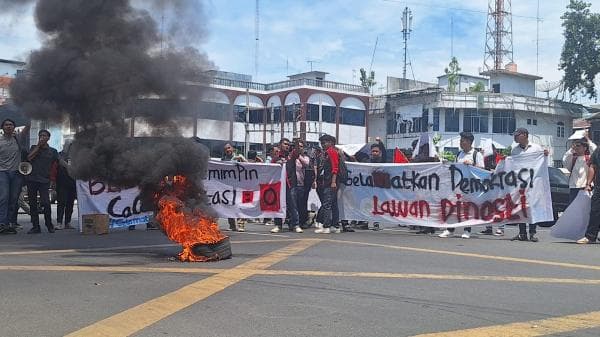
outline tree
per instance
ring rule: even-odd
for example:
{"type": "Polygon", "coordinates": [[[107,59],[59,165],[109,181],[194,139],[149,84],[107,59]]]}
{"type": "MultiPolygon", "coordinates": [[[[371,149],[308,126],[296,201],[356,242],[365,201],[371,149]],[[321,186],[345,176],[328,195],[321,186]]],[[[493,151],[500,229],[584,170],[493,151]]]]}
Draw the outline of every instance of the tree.
{"type": "Polygon", "coordinates": [[[477,82],[475,85],[469,88],[468,89],[469,92],[481,92],[485,90],[485,84],[484,86],[483,82],[477,82]]]}
{"type": "Polygon", "coordinates": [[[454,92],[458,83],[459,75],[459,73],[461,69],[457,60],[456,57],[452,57],[451,62],[450,62],[448,67],[444,69],[445,74],[448,75],[448,91],[453,92],[454,92]]]}
{"type": "Polygon", "coordinates": [[[565,90],[574,95],[578,91],[582,91],[591,98],[596,97],[597,93],[594,82],[597,74],[600,73],[600,14],[596,13],[590,13],[589,9],[592,4],[579,0],[571,0],[567,7],[567,11],[561,16],[563,22],[565,42],[562,51],[559,69],[564,70],[564,75],[563,79],[565,90]]]}
{"type": "Polygon", "coordinates": [[[369,76],[368,77],[364,68],[360,68],[360,81],[362,86],[369,89],[369,92],[371,92],[371,88],[377,83],[374,79],[375,77],[375,72],[371,71],[369,76]]]}

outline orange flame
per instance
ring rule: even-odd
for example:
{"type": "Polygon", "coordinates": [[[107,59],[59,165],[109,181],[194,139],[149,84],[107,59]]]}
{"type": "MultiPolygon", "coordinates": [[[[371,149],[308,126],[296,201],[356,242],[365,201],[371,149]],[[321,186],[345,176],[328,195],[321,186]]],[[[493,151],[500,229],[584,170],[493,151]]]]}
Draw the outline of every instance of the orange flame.
{"type": "Polygon", "coordinates": [[[194,254],[192,248],[198,244],[214,244],[223,240],[227,237],[221,233],[215,220],[195,211],[186,208],[184,203],[180,198],[185,194],[185,190],[187,186],[187,179],[182,176],[176,176],[171,179],[166,178],[163,183],[162,190],[157,196],[159,211],[156,219],[161,222],[161,227],[170,240],[180,243],[183,247],[183,251],[178,256],[181,261],[200,262],[210,261],[210,258],[194,254]]]}

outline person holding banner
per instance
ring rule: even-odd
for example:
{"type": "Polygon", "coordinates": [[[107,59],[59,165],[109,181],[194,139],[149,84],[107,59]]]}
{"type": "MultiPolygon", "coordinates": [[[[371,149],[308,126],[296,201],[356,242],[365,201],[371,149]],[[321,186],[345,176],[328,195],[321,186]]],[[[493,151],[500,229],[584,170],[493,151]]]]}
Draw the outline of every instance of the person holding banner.
{"type": "Polygon", "coordinates": [[[570,191],[569,198],[569,204],[575,199],[580,190],[584,190],[586,188],[588,179],[587,179],[590,163],[590,151],[593,152],[596,146],[592,143],[588,143],[586,138],[574,140],[569,150],[563,155],[563,167],[570,171],[569,180],[569,187],[570,191]]]}
{"type": "Polygon", "coordinates": [[[593,184],[593,192],[591,200],[591,207],[587,229],[584,237],[576,241],[579,244],[589,244],[597,241],[598,235],[600,228],[600,148],[596,148],[591,156],[591,162],[587,177],[586,190],[588,191],[592,191],[592,182],[593,184]]]}
{"type": "MultiPolygon", "coordinates": [[[[467,165],[472,165],[484,169],[484,159],[482,154],[474,148],[472,146],[474,139],[473,133],[464,131],[460,133],[460,144],[461,150],[456,158],[456,163],[461,163],[467,165]]],[[[441,233],[438,237],[446,238],[454,234],[455,228],[448,228],[441,233]]],[[[465,239],[469,239],[471,232],[471,227],[465,227],[463,233],[461,237],[465,239]]]]}
{"type": "MultiPolygon", "coordinates": [[[[548,151],[542,148],[540,145],[529,142],[528,135],[528,130],[525,128],[517,128],[513,134],[514,140],[519,145],[511,149],[511,156],[516,156],[523,153],[544,152],[545,157],[548,155],[548,151]]],[[[519,223],[519,234],[511,239],[511,241],[526,241],[537,242],[540,240],[535,236],[536,232],[536,224],[529,224],[529,239],[527,236],[527,229],[525,223],[519,223]]]]}
{"type": "MultiPolygon", "coordinates": [[[[227,161],[244,162],[246,161],[244,157],[240,155],[234,155],[234,151],[233,146],[229,143],[224,144],[224,153],[222,157],[221,156],[221,161],[227,161]]],[[[243,222],[239,224],[239,228],[237,224],[237,219],[233,218],[228,218],[229,230],[234,231],[245,232],[245,225],[243,222]]]]}
{"type": "MultiPolygon", "coordinates": [[[[276,155],[272,160],[273,162],[281,165],[285,165],[286,169],[286,211],[288,219],[288,224],[289,230],[299,233],[303,232],[299,225],[299,220],[296,195],[298,193],[296,171],[296,160],[299,152],[291,144],[290,140],[286,138],[281,138],[279,145],[278,158],[276,155]]],[[[277,233],[283,230],[283,219],[279,218],[275,218],[275,226],[271,231],[271,233],[277,233]]]]}
{"type": "MultiPolygon", "coordinates": [[[[339,169],[339,154],[335,147],[336,139],[332,135],[325,134],[320,137],[319,140],[324,151],[322,160],[318,169],[317,187],[320,192],[322,217],[323,224],[323,228],[317,228],[314,233],[323,234],[327,234],[331,233],[331,227],[336,225],[339,220],[339,213],[337,195],[337,177],[339,169]]],[[[340,230],[334,228],[334,232],[340,230]]]]}

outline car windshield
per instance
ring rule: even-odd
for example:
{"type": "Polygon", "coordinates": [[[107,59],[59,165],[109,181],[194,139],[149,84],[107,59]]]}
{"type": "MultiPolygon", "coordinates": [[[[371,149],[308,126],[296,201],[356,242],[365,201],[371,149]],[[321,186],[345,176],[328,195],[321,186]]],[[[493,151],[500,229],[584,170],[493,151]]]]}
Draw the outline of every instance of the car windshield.
{"type": "Polygon", "coordinates": [[[549,177],[551,184],[566,185],[570,184],[569,183],[568,179],[563,172],[556,168],[552,167],[548,167],[549,177]]]}

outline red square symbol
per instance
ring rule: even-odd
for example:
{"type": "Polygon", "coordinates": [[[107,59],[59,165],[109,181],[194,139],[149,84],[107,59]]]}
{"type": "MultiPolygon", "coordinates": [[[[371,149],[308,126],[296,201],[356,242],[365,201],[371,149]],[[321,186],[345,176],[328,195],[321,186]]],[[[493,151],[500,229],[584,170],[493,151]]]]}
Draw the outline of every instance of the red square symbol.
{"type": "Polygon", "coordinates": [[[254,191],[242,191],[242,203],[253,203],[254,191]]]}
{"type": "Polygon", "coordinates": [[[261,211],[271,211],[276,212],[280,210],[281,182],[277,182],[272,184],[260,184],[260,205],[261,211]]]}

